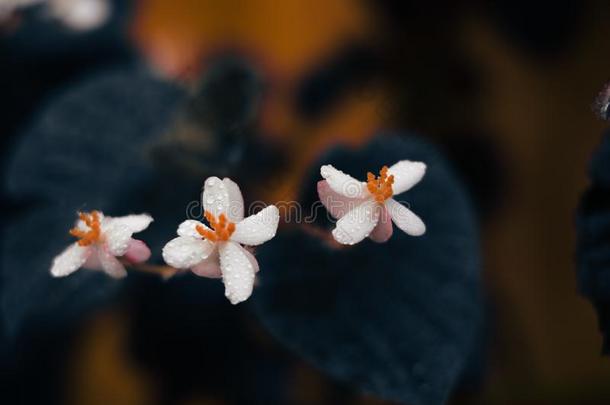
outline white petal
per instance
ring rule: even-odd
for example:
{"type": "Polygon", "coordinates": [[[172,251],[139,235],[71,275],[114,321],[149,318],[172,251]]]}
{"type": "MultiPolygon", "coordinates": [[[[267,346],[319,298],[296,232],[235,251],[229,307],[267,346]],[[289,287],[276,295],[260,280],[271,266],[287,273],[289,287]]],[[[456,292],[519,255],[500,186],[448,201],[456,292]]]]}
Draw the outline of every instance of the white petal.
{"type": "Polygon", "coordinates": [[[410,210],[395,200],[393,199],[389,199],[384,202],[387,210],[395,225],[406,233],[413,236],[418,236],[423,235],[426,231],[426,227],[423,221],[415,214],[410,210]]]}
{"type": "Polygon", "coordinates": [[[123,256],[127,250],[133,233],[130,227],[119,221],[110,221],[108,226],[104,225],[102,232],[105,239],[105,244],[109,253],[115,256],[123,256]]]}
{"type": "Polygon", "coordinates": [[[61,277],[69,275],[80,268],[85,262],[91,253],[91,248],[88,246],[79,246],[76,242],[67,248],[60,254],[54,258],[50,273],[55,277],[61,277]]]}
{"type": "Polygon", "coordinates": [[[322,203],[327,210],[334,218],[339,219],[345,215],[348,212],[364,202],[364,199],[354,199],[346,197],[338,193],[331,189],[326,180],[320,180],[317,185],[317,189],[320,202],[322,203]]]}
{"type": "Polygon", "coordinates": [[[147,228],[153,220],[151,216],[147,214],[141,214],[137,215],[128,215],[126,216],[109,218],[110,220],[110,224],[114,223],[118,223],[122,224],[126,226],[130,229],[132,233],[136,233],[141,232],[147,228]]]}
{"type": "Polygon", "coordinates": [[[222,278],[222,273],[220,267],[220,259],[218,249],[214,249],[212,253],[205,259],[190,269],[195,274],[201,277],[216,278],[222,278]]]}
{"type": "Polygon", "coordinates": [[[195,220],[186,220],[180,224],[176,233],[180,236],[187,236],[197,238],[201,238],[201,236],[196,229],[197,226],[202,226],[204,229],[209,230],[207,226],[200,222],[195,220]]]}
{"type": "Polygon", "coordinates": [[[260,211],[256,214],[248,217],[242,221],[236,224],[236,228],[230,239],[245,245],[253,246],[262,244],[275,236],[277,230],[279,219],[279,211],[276,206],[270,205],[260,211]]]}
{"type": "Polygon", "coordinates": [[[205,211],[210,211],[216,218],[222,213],[227,213],[229,205],[229,195],[225,183],[217,177],[209,177],[204,184],[204,190],[202,196],[202,201],[205,211]]]}
{"type": "Polygon", "coordinates": [[[392,186],[393,194],[396,195],[404,192],[410,189],[422,179],[426,171],[426,164],[422,162],[405,160],[402,160],[391,166],[388,170],[388,175],[394,175],[394,182],[392,186]]]}
{"type": "Polygon", "coordinates": [[[244,254],[248,257],[248,259],[252,265],[256,274],[260,269],[257,261],[253,254],[247,249],[245,247],[243,250],[244,254]]]}
{"type": "Polygon", "coordinates": [[[334,239],[341,244],[352,245],[361,241],[368,236],[375,227],[378,221],[380,211],[378,203],[373,200],[367,200],[351,211],[350,211],[337,221],[336,227],[332,232],[334,239]]]}
{"type": "Polygon", "coordinates": [[[180,236],[173,239],[164,246],[162,253],[165,262],[171,266],[180,269],[185,269],[193,267],[209,256],[212,252],[214,248],[214,244],[202,239],[180,236]]]}
{"type": "Polygon", "coordinates": [[[321,175],[328,183],[332,190],[346,197],[353,198],[364,198],[368,196],[368,191],[366,187],[366,183],[359,181],[339,170],[334,168],[332,165],[323,165],[320,170],[321,175]]]}
{"type": "Polygon", "coordinates": [[[116,278],[120,278],[125,277],[127,273],[123,264],[110,252],[106,249],[102,247],[96,249],[100,265],[103,271],[112,277],[116,278]]]}
{"type": "Polygon", "coordinates": [[[248,257],[243,248],[236,243],[229,241],[221,244],[219,248],[221,269],[225,286],[225,295],[233,305],[244,301],[250,297],[253,288],[255,276],[255,269],[248,257]]]}
{"type": "Polygon", "coordinates": [[[244,201],[240,190],[238,185],[229,178],[224,178],[223,182],[227,191],[229,199],[229,204],[227,212],[228,219],[232,222],[236,223],[242,221],[244,218],[244,201]]]}

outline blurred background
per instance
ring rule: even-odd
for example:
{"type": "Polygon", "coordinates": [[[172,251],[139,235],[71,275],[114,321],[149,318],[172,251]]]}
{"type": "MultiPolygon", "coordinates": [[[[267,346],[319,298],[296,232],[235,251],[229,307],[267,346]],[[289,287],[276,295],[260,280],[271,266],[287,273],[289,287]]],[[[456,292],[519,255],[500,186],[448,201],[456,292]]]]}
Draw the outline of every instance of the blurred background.
{"type": "MultiPolygon", "coordinates": [[[[603,1],[394,2],[357,0],[259,1],[143,0],[132,1],[72,0],[24,1],[0,0],[0,128],[4,171],[21,134],[59,93],[92,75],[113,67],[136,63],[144,65],[157,80],[172,83],[189,94],[190,102],[177,113],[176,123],[157,156],[170,156],[186,142],[190,151],[204,150],[209,158],[204,163],[182,159],[177,163],[204,172],[217,156],[232,153],[224,144],[241,136],[229,123],[219,137],[201,142],[192,139],[201,128],[199,120],[212,107],[206,106],[201,84],[215,74],[226,74],[214,94],[232,111],[232,100],[221,97],[236,92],[232,85],[246,86],[246,94],[256,93],[254,117],[241,104],[234,109],[257,129],[253,145],[264,145],[261,155],[246,148],[239,153],[253,154],[264,167],[256,176],[275,176],[276,188],[253,191],[267,201],[295,199],[304,174],[322,151],[335,144],[363,145],[378,129],[403,129],[423,135],[443,151],[473,198],[481,230],[484,291],[488,322],[477,381],[457,388],[450,402],[454,404],[607,404],[610,397],[610,364],[601,355],[602,340],[593,306],[578,294],[575,259],[575,211],[586,187],[588,162],[607,125],[591,111],[592,102],[610,76],[610,3],[603,1]]],[[[161,373],[146,362],[136,361],[128,342],[136,315],[123,305],[112,305],[90,315],[75,328],[65,349],[48,355],[49,348],[35,344],[35,338],[19,342],[26,359],[58,362],[62,365],[52,381],[56,396],[67,404],[147,404],[151,403],[214,404],[231,403],[221,394],[198,390],[158,400],[161,373]]],[[[389,404],[336,383],[280,347],[254,326],[249,337],[265,356],[288,364],[285,379],[267,379],[263,384],[282,384],[287,403],[389,404]]],[[[32,378],[22,386],[45,379],[44,367],[34,373],[16,366],[4,368],[7,383],[32,378]]],[[[6,195],[2,200],[5,213],[18,213],[25,204],[6,195]]],[[[253,355],[253,373],[259,372],[253,355]]]]}

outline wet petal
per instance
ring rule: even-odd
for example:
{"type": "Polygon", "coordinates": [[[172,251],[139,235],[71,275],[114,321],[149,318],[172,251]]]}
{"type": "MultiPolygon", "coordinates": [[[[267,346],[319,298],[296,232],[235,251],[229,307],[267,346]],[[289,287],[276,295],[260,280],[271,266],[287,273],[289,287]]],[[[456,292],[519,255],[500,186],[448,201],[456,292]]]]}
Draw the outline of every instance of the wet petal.
{"type": "Polygon", "coordinates": [[[244,202],[243,197],[238,185],[229,178],[224,178],[223,182],[227,191],[229,199],[229,204],[227,212],[228,219],[232,222],[238,223],[244,219],[244,202]]]}
{"type": "Polygon", "coordinates": [[[215,245],[207,241],[196,238],[179,236],[179,237],[173,239],[164,246],[162,254],[166,263],[173,267],[180,269],[185,269],[190,268],[198,264],[212,253],[215,245]]]}
{"type": "Polygon", "coordinates": [[[111,221],[103,232],[105,243],[109,253],[115,256],[123,256],[128,248],[133,232],[129,226],[122,222],[118,221],[111,221]]]}
{"type": "Polygon", "coordinates": [[[248,299],[252,293],[255,276],[255,270],[244,249],[235,242],[229,241],[221,244],[219,248],[220,258],[220,263],[223,279],[225,286],[225,296],[229,299],[232,304],[237,304],[248,299]]]}
{"type": "Polygon", "coordinates": [[[349,212],[337,221],[336,228],[331,232],[336,241],[342,244],[352,245],[361,241],[370,234],[377,224],[380,211],[377,202],[373,200],[367,200],[349,212]]]}
{"type": "Polygon", "coordinates": [[[110,223],[119,223],[128,227],[131,231],[133,233],[141,232],[147,228],[153,220],[151,216],[147,214],[141,214],[137,215],[130,215],[119,217],[110,218],[110,223]]]}
{"type": "Polygon", "coordinates": [[[414,236],[418,236],[423,235],[426,231],[426,227],[423,221],[415,214],[407,208],[393,199],[387,199],[385,205],[389,214],[396,226],[408,234],[414,236]]]}
{"type": "Polygon", "coordinates": [[[230,239],[242,244],[253,246],[261,244],[269,240],[275,236],[277,230],[279,219],[279,211],[276,206],[271,205],[259,211],[257,214],[251,216],[236,224],[236,228],[230,239]]]}
{"type": "Polygon", "coordinates": [[[210,211],[216,218],[222,213],[227,213],[229,206],[229,194],[225,183],[217,177],[209,177],[204,184],[204,190],[202,196],[202,201],[205,211],[210,211]]]}
{"type": "Polygon", "coordinates": [[[403,160],[391,166],[388,171],[388,175],[394,175],[394,182],[392,188],[394,196],[395,195],[402,193],[408,190],[420,181],[426,173],[426,164],[422,162],[403,160]]]}
{"type": "Polygon", "coordinates": [[[360,199],[369,195],[366,187],[366,183],[359,181],[339,170],[334,168],[332,165],[323,165],[320,170],[321,175],[328,183],[332,190],[346,197],[360,199]]]}
{"type": "Polygon", "coordinates": [[[200,222],[196,220],[186,220],[180,224],[176,233],[180,236],[199,238],[202,236],[197,232],[196,227],[201,225],[204,229],[209,230],[207,226],[200,222]]]}
{"type": "Polygon", "coordinates": [[[369,236],[374,242],[381,243],[385,242],[390,239],[393,233],[393,230],[391,218],[385,206],[381,206],[380,209],[380,213],[377,225],[375,227],[369,236]]]}
{"type": "Polygon", "coordinates": [[[203,277],[212,278],[222,278],[222,273],[220,267],[220,259],[218,249],[214,249],[214,251],[205,259],[198,264],[191,268],[192,272],[199,276],[203,277]]]}
{"type": "Polygon", "coordinates": [[[317,189],[319,198],[323,205],[334,218],[339,219],[345,215],[348,212],[354,209],[364,201],[363,199],[348,198],[334,191],[325,179],[317,182],[317,189]]]}
{"type": "Polygon", "coordinates": [[[247,248],[243,248],[244,253],[247,257],[254,269],[254,272],[257,273],[261,270],[260,269],[257,261],[255,257],[247,248]]]}
{"type": "Polygon", "coordinates": [[[87,246],[85,247],[79,246],[76,242],[67,248],[53,260],[53,262],[50,272],[55,277],[63,277],[68,275],[79,269],[87,260],[91,253],[91,248],[87,246]]]}

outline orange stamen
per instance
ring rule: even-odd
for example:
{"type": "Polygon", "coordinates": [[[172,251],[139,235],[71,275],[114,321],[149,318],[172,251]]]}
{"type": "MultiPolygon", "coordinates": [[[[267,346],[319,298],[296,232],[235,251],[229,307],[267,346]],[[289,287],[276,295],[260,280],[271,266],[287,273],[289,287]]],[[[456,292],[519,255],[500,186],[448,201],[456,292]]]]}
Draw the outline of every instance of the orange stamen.
{"type": "Polygon", "coordinates": [[[235,224],[229,221],[225,214],[223,213],[219,215],[218,220],[210,211],[205,211],[204,215],[209,224],[212,229],[207,229],[200,225],[196,225],[197,232],[204,238],[212,242],[223,241],[227,241],[235,230],[235,224]]]}
{"type": "Polygon", "coordinates": [[[100,220],[98,211],[92,211],[90,214],[79,212],[79,219],[82,220],[89,229],[87,232],[77,227],[70,229],[69,234],[79,239],[77,242],[80,246],[88,246],[101,240],[100,220]]]}
{"type": "Polygon", "coordinates": [[[369,172],[367,174],[367,187],[368,191],[372,194],[374,198],[378,203],[382,203],[393,195],[392,186],[394,182],[394,175],[387,176],[388,166],[382,166],[384,167],[380,170],[380,174],[377,178],[373,173],[369,172]]]}

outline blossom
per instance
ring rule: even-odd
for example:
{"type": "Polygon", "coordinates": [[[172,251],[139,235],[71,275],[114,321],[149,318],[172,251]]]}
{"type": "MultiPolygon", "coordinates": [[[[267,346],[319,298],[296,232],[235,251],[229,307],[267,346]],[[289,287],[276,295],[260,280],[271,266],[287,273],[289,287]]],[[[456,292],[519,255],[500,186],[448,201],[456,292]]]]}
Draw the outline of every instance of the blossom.
{"type": "Polygon", "coordinates": [[[352,245],[357,243],[368,237],[377,242],[386,242],[391,236],[393,231],[391,221],[400,229],[411,236],[419,236],[425,233],[426,227],[422,220],[409,209],[401,204],[392,197],[408,190],[420,181],[425,173],[426,167],[425,163],[406,160],[402,160],[390,167],[383,166],[378,177],[368,171],[366,183],[359,181],[330,165],[321,166],[320,172],[324,180],[318,182],[318,194],[321,201],[333,217],[338,219],[336,226],[332,233],[335,240],[341,244],[352,245]]]}
{"type": "Polygon", "coordinates": [[[89,213],[79,213],[79,219],[74,227],[68,232],[79,240],[71,245],[55,258],[50,271],[54,277],[62,277],[70,274],[82,267],[94,270],[102,270],[112,277],[119,278],[123,277],[127,274],[124,265],[117,257],[122,257],[129,262],[138,263],[146,261],[150,256],[150,251],[144,242],[132,238],[132,234],[145,230],[153,220],[151,216],[144,214],[119,217],[107,217],[97,210],[89,213]]]}
{"type": "Polygon", "coordinates": [[[279,210],[273,205],[268,206],[257,213],[244,219],[244,204],[241,192],[237,184],[228,178],[221,180],[215,176],[205,180],[202,196],[205,217],[210,227],[197,220],[186,220],[179,225],[177,232],[179,236],[168,242],[163,249],[163,257],[168,265],[181,269],[189,269],[199,276],[214,278],[222,278],[225,286],[225,295],[233,305],[242,302],[251,296],[255,277],[255,273],[259,271],[258,263],[252,254],[240,245],[257,246],[273,238],[276,232],[279,220],[279,210]]]}
{"type": "Polygon", "coordinates": [[[56,18],[69,28],[76,31],[86,31],[95,29],[100,27],[107,22],[111,13],[111,5],[108,0],[49,0],[49,7],[50,15],[56,18]]]}
{"type": "Polygon", "coordinates": [[[69,28],[76,31],[86,31],[98,28],[107,22],[112,12],[109,0],[0,0],[0,23],[12,16],[15,12],[40,4],[45,4],[48,16],[55,18],[69,28]]]}

